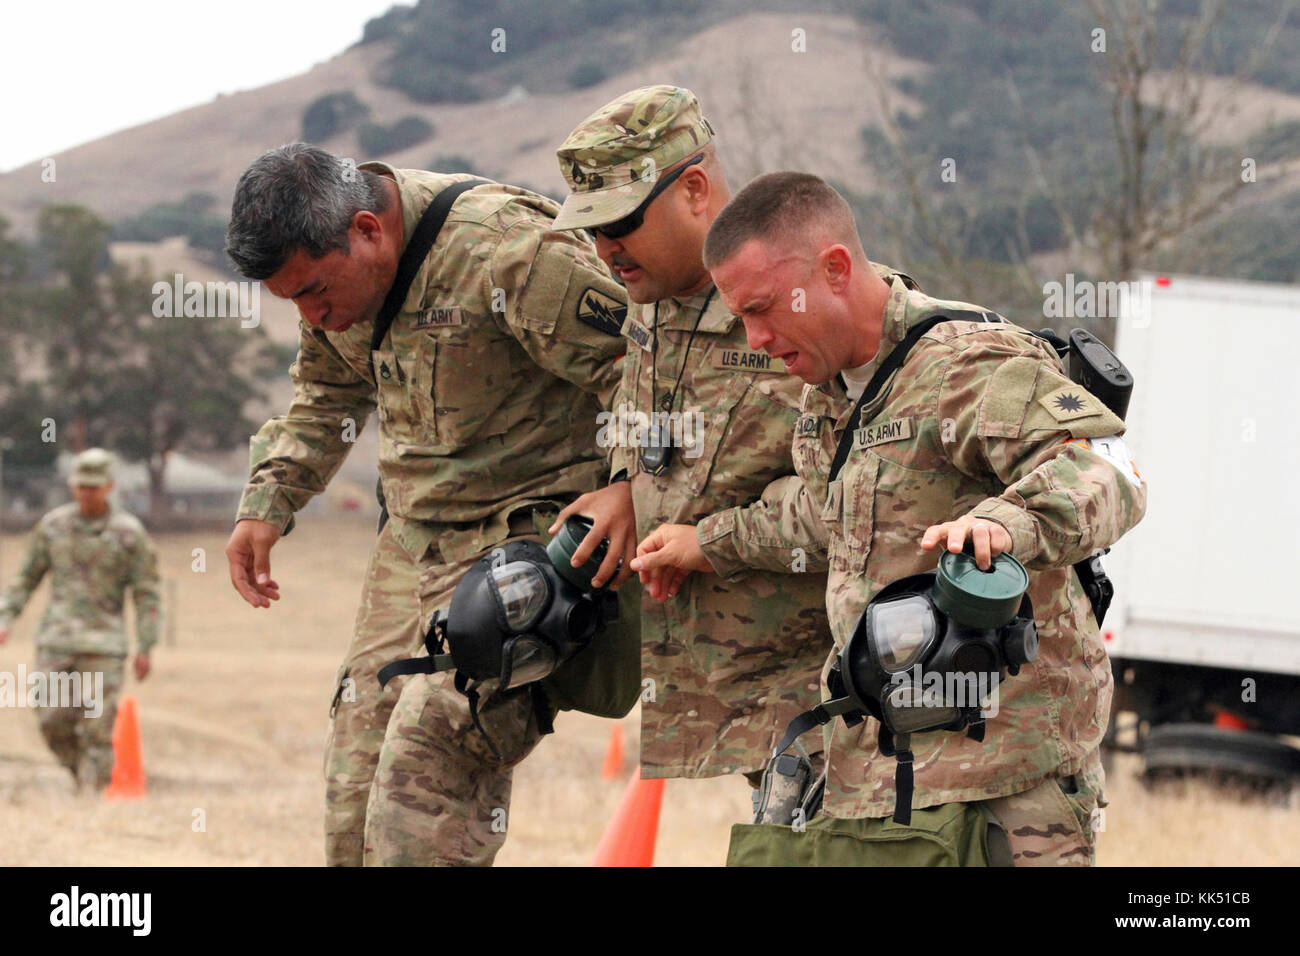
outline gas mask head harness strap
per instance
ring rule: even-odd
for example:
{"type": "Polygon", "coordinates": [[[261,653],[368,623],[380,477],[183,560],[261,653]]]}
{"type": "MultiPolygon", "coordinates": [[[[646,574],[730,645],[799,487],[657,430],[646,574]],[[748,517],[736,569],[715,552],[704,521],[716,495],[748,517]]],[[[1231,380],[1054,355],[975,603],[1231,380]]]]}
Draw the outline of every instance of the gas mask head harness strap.
{"type": "Polygon", "coordinates": [[[943,554],[935,571],[905,577],[885,587],[867,606],[827,677],[832,698],[793,719],[772,755],[775,764],[800,735],[839,716],[852,727],[871,715],[880,722],[878,741],[881,754],[897,758],[895,822],[910,823],[913,783],[910,738],[913,733],[964,730],[971,739],[984,740],[985,701],[996,693],[1001,681],[1036,658],[1038,641],[1025,568],[1010,554],[998,555],[987,572],[979,569],[969,551],[943,554]]]}
{"type": "Polygon", "coordinates": [[[394,676],[455,670],[454,687],[468,698],[471,719],[497,757],[501,756],[478,718],[480,690],[486,682],[495,681],[495,692],[530,686],[543,734],[552,731],[540,681],[586,647],[607,623],[618,619],[617,598],[611,590],[591,588],[591,579],[607,553],[608,541],[604,541],[581,568],[573,568],[570,559],[592,525],[590,519],[571,515],[547,547],[530,540],[510,540],[473,564],[454,589],[449,607],[435,611],[424,641],[429,655],[387,664],[377,675],[382,688],[394,676]]]}

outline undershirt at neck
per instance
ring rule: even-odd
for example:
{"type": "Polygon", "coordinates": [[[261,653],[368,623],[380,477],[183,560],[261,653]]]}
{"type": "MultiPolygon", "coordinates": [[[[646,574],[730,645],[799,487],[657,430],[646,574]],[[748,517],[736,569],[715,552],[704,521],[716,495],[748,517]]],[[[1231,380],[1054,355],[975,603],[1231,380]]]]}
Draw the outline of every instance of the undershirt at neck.
{"type": "Polygon", "coordinates": [[[843,382],[849,399],[856,403],[862,394],[870,380],[874,371],[874,360],[858,367],[841,370],[840,375],[843,382]]]}

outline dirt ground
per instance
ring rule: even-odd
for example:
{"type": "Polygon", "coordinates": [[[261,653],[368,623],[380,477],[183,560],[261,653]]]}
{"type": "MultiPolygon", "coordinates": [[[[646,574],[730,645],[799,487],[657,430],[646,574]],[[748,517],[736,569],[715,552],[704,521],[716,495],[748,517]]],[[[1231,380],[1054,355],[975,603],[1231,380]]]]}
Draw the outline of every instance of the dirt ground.
{"type": "MultiPolygon", "coordinates": [[[[235,596],[225,571],[224,534],[175,534],[158,538],[163,577],[175,585],[174,643],[164,642],[155,653],[155,672],[146,682],[127,684],[139,702],[149,794],[144,801],[117,804],[73,795],[70,779],[44,747],[33,714],[24,708],[0,710],[0,865],[321,865],[322,751],[333,675],[349,638],[372,529],[366,523],[316,519],[305,523],[273,551],[273,569],[284,599],[269,611],[252,611],[235,596]],[[206,571],[197,571],[195,549],[203,549],[206,571]]],[[[1136,759],[1121,755],[1109,781],[1109,805],[1098,842],[1101,865],[1252,865],[1300,863],[1300,792],[1264,795],[1196,780],[1145,787],[1136,776],[1136,759]]],[[[635,712],[621,722],[629,759],[622,777],[606,782],[600,773],[612,723],[569,712],[557,719],[557,730],[517,772],[506,846],[497,859],[500,865],[587,865],[632,771],[638,724],[635,712]]],[[[729,825],[748,818],[749,789],[741,777],[667,782],[656,859],[658,865],[720,865],[725,859],[729,825]]],[[[42,587],[0,653],[0,672],[34,660],[32,637],[46,596],[42,587]]],[[[26,536],[6,536],[0,549],[5,584],[17,566],[26,536]]]]}

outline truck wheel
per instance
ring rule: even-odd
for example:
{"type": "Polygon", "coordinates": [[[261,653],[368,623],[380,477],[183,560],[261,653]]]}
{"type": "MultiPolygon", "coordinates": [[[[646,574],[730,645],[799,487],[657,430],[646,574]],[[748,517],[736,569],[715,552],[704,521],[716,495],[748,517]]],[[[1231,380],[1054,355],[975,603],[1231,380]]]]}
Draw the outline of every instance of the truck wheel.
{"type": "Polygon", "coordinates": [[[1144,770],[1147,776],[1157,771],[1191,769],[1216,771],[1277,780],[1287,780],[1300,774],[1300,751],[1271,735],[1252,731],[1228,729],[1202,724],[1167,724],[1151,728],[1143,743],[1144,770]]]}

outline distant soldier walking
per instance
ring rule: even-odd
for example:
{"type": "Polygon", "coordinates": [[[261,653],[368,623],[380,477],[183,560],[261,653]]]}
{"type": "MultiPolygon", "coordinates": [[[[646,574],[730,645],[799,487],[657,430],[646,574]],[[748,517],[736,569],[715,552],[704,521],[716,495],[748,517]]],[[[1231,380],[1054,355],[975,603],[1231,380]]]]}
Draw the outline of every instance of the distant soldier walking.
{"type": "Polygon", "coordinates": [[[135,604],[137,653],[133,662],[136,679],[145,680],[151,669],[150,652],[158,638],[159,602],[157,560],[153,546],[138,518],[110,505],[112,456],[102,449],[90,449],[77,456],[70,482],[76,501],[51,510],[37,523],[19,575],[0,598],[0,644],[8,638],[11,622],[18,616],[45,574],[51,573],[51,597],[38,631],[36,669],[47,674],[102,675],[101,699],[94,702],[94,716],[85,697],[73,706],[51,697],[38,711],[41,732],[58,760],[72,772],[79,790],[96,792],[108,786],[113,766],[112,733],[129,647],[121,616],[125,595],[130,589],[135,604]]]}

